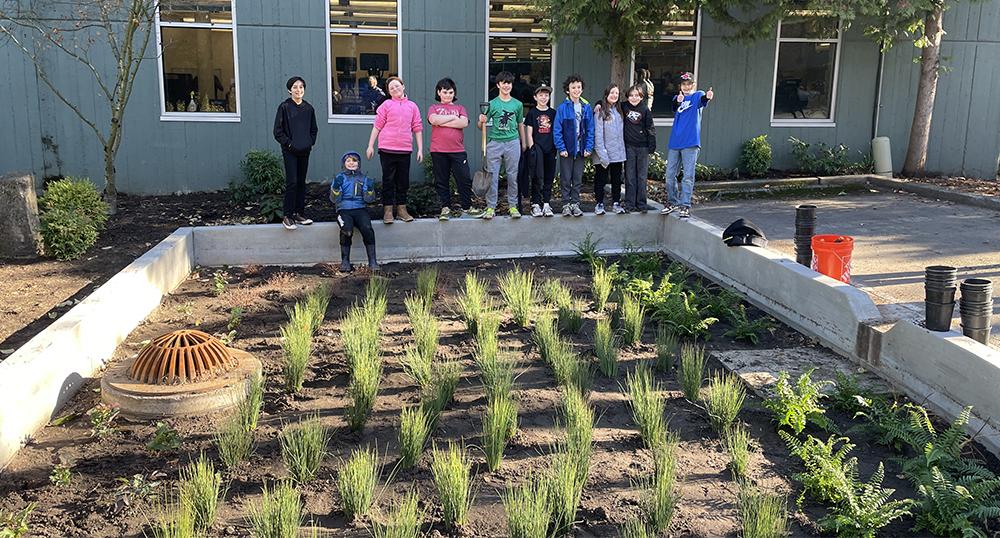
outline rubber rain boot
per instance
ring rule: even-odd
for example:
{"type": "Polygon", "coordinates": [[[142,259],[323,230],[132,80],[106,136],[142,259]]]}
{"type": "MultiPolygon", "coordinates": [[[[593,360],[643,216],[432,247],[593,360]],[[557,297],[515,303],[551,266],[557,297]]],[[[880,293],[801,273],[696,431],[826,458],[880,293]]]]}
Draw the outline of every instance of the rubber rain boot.
{"type": "Polygon", "coordinates": [[[350,272],[354,269],[350,261],[351,244],[343,245],[342,243],[341,248],[341,259],[340,270],[343,272],[350,272]]]}
{"type": "Polygon", "coordinates": [[[379,266],[377,262],[376,257],[375,244],[366,245],[366,251],[368,256],[369,268],[372,272],[379,271],[379,266]]]}

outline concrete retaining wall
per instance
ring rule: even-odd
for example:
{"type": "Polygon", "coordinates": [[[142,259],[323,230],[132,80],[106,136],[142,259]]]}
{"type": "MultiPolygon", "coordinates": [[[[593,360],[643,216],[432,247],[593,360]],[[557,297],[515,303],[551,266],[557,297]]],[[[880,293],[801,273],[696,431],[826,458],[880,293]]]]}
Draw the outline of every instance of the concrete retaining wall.
{"type": "Polygon", "coordinates": [[[4,467],[32,434],[51,420],[67,400],[90,378],[96,376],[112,355],[119,343],[160,304],[161,298],[188,277],[193,268],[194,248],[191,229],[182,227],[128,266],[58,320],[33,338],[0,364],[0,468],[4,467]]]}

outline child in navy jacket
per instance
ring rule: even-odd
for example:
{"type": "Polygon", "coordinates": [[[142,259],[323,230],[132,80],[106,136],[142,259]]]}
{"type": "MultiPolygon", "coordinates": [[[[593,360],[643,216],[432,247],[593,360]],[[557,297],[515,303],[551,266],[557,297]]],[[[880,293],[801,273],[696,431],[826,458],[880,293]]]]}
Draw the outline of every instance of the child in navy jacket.
{"type": "Polygon", "coordinates": [[[366,248],[370,271],[378,271],[375,248],[375,236],[366,204],[375,201],[374,181],[360,170],[360,154],[352,151],[344,154],[342,160],[343,171],[337,175],[331,186],[330,199],[336,206],[340,229],[341,261],[340,270],[347,273],[353,270],[350,260],[350,256],[353,234],[355,227],[360,231],[366,248]]]}
{"type": "Polygon", "coordinates": [[[593,111],[590,105],[581,97],[584,86],[583,81],[578,75],[571,75],[563,82],[563,89],[567,96],[566,100],[558,107],[554,124],[554,144],[560,156],[560,183],[563,205],[563,216],[582,216],[582,211],[579,206],[580,196],[585,159],[590,156],[594,149],[594,132],[593,111]]]}

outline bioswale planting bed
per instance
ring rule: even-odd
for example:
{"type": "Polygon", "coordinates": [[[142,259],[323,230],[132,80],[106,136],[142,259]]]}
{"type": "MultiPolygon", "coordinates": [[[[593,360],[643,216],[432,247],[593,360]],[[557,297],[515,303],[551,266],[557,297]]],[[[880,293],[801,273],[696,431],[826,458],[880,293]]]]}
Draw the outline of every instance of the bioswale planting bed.
{"type": "Polygon", "coordinates": [[[864,388],[848,373],[831,381],[795,376],[779,378],[772,396],[763,401],[711,357],[714,352],[752,348],[800,350],[817,344],[658,254],[630,252],[612,258],[598,256],[592,243],[579,244],[580,257],[389,265],[384,275],[331,275],[322,268],[242,267],[195,270],[117,349],[116,361],[136,355],[147,341],[171,330],[196,327],[260,358],[265,370],[246,401],[228,414],[130,422],[100,401],[99,384],[91,381],[14,459],[3,475],[0,505],[11,529],[23,518],[33,536],[515,536],[807,536],[821,531],[848,536],[951,535],[963,526],[983,532],[996,516],[996,479],[961,430],[927,419],[922,409],[870,386],[864,388]]]}

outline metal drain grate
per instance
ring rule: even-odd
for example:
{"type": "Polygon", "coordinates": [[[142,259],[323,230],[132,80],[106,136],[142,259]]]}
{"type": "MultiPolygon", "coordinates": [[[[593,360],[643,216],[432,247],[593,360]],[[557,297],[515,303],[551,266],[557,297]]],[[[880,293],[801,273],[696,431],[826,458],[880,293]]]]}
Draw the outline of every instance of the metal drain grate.
{"type": "Polygon", "coordinates": [[[179,330],[161,336],[153,340],[141,351],[129,370],[129,377],[138,382],[148,384],[171,385],[210,379],[237,366],[238,361],[218,339],[204,332],[195,330],[179,330]]]}

